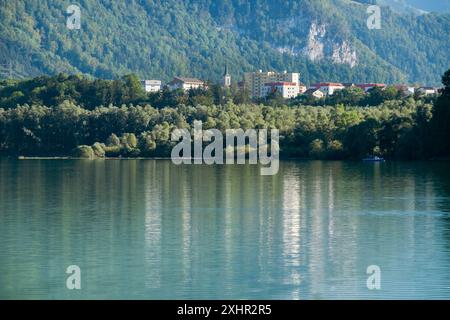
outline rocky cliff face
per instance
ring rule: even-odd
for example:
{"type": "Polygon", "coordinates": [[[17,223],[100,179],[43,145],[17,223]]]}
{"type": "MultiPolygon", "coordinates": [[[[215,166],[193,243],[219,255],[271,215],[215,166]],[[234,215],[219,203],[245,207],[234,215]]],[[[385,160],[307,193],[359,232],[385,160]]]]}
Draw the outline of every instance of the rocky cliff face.
{"type": "Polygon", "coordinates": [[[325,59],[327,59],[333,63],[338,64],[344,64],[348,65],[352,68],[358,65],[357,51],[352,46],[348,39],[339,39],[334,35],[327,33],[327,25],[314,22],[312,22],[305,40],[305,47],[287,46],[289,45],[276,47],[278,52],[288,54],[292,56],[299,56],[306,57],[313,62],[319,62],[325,59]]]}
{"type": "Polygon", "coordinates": [[[331,37],[327,37],[327,28],[325,24],[320,24],[313,22],[310,27],[308,35],[306,47],[302,50],[304,55],[314,62],[319,61],[325,58],[330,59],[333,63],[340,64],[347,64],[352,68],[356,66],[358,62],[356,51],[351,46],[350,42],[346,40],[339,41],[331,37]]]}
{"type": "Polygon", "coordinates": [[[334,63],[341,64],[347,64],[352,68],[356,66],[358,61],[356,51],[351,49],[350,43],[346,40],[345,40],[340,44],[333,43],[333,49],[332,56],[331,58],[334,63]]]}
{"type": "Polygon", "coordinates": [[[322,60],[325,56],[324,51],[324,47],[325,47],[324,43],[326,32],[326,26],[323,24],[320,25],[314,22],[313,22],[310,27],[306,46],[303,51],[304,55],[308,57],[312,61],[318,61],[322,60]]]}

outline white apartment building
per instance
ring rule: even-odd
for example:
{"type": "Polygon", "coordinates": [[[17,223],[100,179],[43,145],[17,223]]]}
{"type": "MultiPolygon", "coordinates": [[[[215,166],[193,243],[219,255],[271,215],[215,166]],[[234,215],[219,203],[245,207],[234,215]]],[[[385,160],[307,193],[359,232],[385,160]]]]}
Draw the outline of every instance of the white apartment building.
{"type": "Polygon", "coordinates": [[[248,72],[244,74],[244,82],[245,86],[249,91],[252,98],[260,98],[265,96],[266,90],[264,85],[268,83],[279,82],[286,82],[295,83],[300,86],[299,77],[299,73],[289,73],[285,71],[281,73],[271,71],[267,72],[262,72],[262,69],[257,72],[248,72]]]}
{"type": "Polygon", "coordinates": [[[420,87],[416,90],[421,94],[428,95],[432,95],[438,93],[438,90],[436,88],[432,87],[420,87]]]}
{"type": "Polygon", "coordinates": [[[174,77],[174,79],[166,85],[168,86],[170,90],[181,89],[185,91],[191,90],[192,89],[205,88],[205,83],[199,79],[193,78],[178,77],[174,77]]]}
{"type": "Polygon", "coordinates": [[[142,80],[141,82],[146,92],[158,92],[161,90],[161,86],[162,84],[160,80],[142,80]]]}
{"type": "Polygon", "coordinates": [[[345,88],[345,87],[342,83],[338,83],[326,82],[324,83],[319,83],[311,85],[311,89],[312,88],[318,89],[327,95],[333,95],[333,94],[336,90],[340,90],[345,88]]]}
{"type": "Polygon", "coordinates": [[[292,82],[271,82],[265,84],[262,92],[263,96],[266,96],[271,93],[278,92],[282,95],[283,98],[288,99],[297,97],[300,93],[300,87],[298,83],[292,82]]]}

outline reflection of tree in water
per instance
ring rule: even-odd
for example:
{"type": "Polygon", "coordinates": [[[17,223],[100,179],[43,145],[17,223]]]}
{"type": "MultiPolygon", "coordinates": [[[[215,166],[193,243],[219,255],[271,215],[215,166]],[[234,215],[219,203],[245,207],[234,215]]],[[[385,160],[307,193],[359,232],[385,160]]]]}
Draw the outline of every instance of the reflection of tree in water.
{"type": "MultiPolygon", "coordinates": [[[[440,201],[437,201],[437,207],[440,211],[445,212],[450,212],[450,162],[443,162],[441,163],[432,163],[431,165],[435,174],[435,178],[437,184],[435,189],[437,198],[440,201]]],[[[450,219],[450,217],[446,218],[450,219]]]]}
{"type": "MultiPolygon", "coordinates": [[[[435,187],[436,209],[443,213],[441,219],[442,225],[442,229],[444,232],[443,236],[445,240],[445,248],[450,252],[450,162],[437,162],[432,164],[433,179],[436,183],[435,187]]],[[[449,259],[450,261],[450,255],[448,255],[449,259]]]]}

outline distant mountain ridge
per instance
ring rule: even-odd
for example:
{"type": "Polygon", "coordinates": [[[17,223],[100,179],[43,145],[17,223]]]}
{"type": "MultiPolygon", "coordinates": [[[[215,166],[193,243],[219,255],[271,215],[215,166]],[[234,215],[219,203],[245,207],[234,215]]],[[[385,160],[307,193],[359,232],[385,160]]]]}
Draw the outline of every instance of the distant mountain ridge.
{"type": "Polygon", "coordinates": [[[80,0],[81,16],[81,30],[71,30],[66,27],[68,1],[41,0],[37,2],[0,0],[0,70],[3,77],[10,74],[21,77],[62,72],[88,74],[96,77],[110,78],[133,72],[143,78],[167,81],[176,75],[189,76],[219,81],[224,67],[228,63],[234,81],[241,79],[244,72],[257,70],[298,71],[304,83],[323,81],[407,83],[417,82],[433,85],[439,84],[441,75],[449,66],[450,38],[450,14],[431,13],[413,16],[397,13],[386,7],[382,7],[381,30],[368,30],[366,22],[369,15],[366,11],[369,1],[330,0],[138,0],[131,1],[80,0]]]}

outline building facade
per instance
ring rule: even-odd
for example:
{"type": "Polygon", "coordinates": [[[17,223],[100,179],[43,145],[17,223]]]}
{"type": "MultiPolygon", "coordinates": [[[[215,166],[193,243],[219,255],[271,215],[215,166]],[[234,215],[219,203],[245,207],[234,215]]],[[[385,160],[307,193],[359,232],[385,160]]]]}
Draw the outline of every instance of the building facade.
{"type": "Polygon", "coordinates": [[[182,89],[185,91],[192,90],[190,89],[206,88],[204,81],[194,78],[179,77],[175,77],[172,81],[167,84],[168,88],[171,90],[182,89]]]}
{"type": "Polygon", "coordinates": [[[275,72],[271,71],[267,72],[262,72],[262,69],[257,72],[248,72],[244,74],[244,82],[245,86],[249,91],[252,98],[260,98],[265,96],[266,91],[265,86],[267,83],[282,82],[286,82],[295,83],[299,86],[299,73],[289,73],[286,71],[282,73],[275,72]]]}
{"type": "Polygon", "coordinates": [[[421,94],[426,95],[430,95],[437,94],[438,92],[437,88],[431,87],[420,87],[416,90],[421,94]]]}
{"type": "Polygon", "coordinates": [[[229,73],[228,69],[228,65],[226,65],[225,70],[223,76],[223,86],[226,87],[230,87],[231,85],[231,75],[229,73]]]}
{"type": "Polygon", "coordinates": [[[306,90],[303,94],[307,96],[313,97],[319,99],[324,97],[326,95],[319,89],[313,88],[309,88],[311,89],[306,90]]]}
{"type": "Polygon", "coordinates": [[[299,88],[299,94],[302,94],[306,92],[307,90],[307,89],[306,85],[300,82],[298,86],[299,88]]]}
{"type": "Polygon", "coordinates": [[[141,83],[142,84],[145,91],[148,92],[158,92],[161,90],[161,86],[162,84],[160,80],[142,80],[141,83]]]}
{"type": "Polygon", "coordinates": [[[300,88],[298,84],[299,83],[291,82],[272,82],[264,84],[263,93],[262,91],[263,96],[266,96],[272,93],[279,92],[283,98],[288,99],[297,97],[300,93],[300,88]]]}
{"type": "Polygon", "coordinates": [[[313,88],[317,89],[321,91],[327,95],[333,95],[336,90],[341,90],[345,88],[345,86],[341,83],[326,82],[324,83],[319,83],[311,85],[311,88],[313,88]]]}
{"type": "Polygon", "coordinates": [[[403,96],[407,96],[411,95],[415,93],[415,87],[406,85],[394,85],[394,86],[402,95],[403,96]]]}

